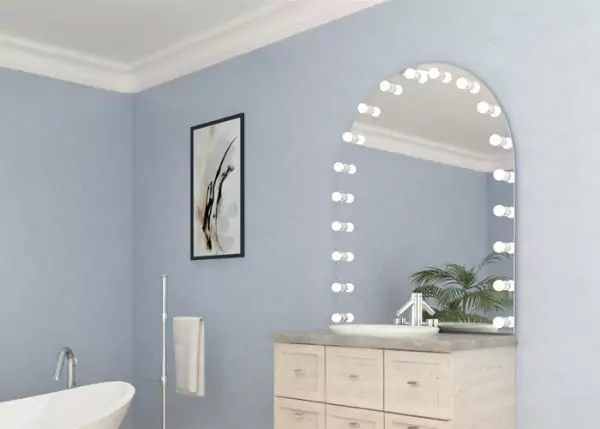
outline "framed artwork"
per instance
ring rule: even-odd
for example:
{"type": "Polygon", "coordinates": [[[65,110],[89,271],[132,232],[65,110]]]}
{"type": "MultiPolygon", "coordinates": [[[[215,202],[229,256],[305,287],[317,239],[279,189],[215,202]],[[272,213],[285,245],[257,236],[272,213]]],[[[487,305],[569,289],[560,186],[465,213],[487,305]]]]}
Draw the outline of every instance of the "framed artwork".
{"type": "Polygon", "coordinates": [[[244,113],[234,115],[191,127],[191,260],[244,256],[244,113]]]}

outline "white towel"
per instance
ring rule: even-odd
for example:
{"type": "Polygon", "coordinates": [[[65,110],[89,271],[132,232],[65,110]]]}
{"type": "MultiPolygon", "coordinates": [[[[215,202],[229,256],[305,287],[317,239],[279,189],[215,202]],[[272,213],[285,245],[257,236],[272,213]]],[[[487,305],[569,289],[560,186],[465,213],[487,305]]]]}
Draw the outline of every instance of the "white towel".
{"type": "Polygon", "coordinates": [[[204,373],[204,322],[202,318],[198,317],[173,317],[173,333],[175,352],[176,378],[176,392],[183,395],[196,396],[204,396],[205,392],[204,373]]]}

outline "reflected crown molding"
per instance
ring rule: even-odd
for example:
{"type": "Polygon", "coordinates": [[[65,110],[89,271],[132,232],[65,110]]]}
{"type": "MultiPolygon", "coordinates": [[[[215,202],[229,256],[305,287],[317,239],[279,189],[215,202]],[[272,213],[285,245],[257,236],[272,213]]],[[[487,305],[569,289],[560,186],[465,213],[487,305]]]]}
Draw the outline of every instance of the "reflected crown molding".
{"type": "Polygon", "coordinates": [[[352,128],[352,132],[362,134],[366,140],[363,146],[439,163],[468,169],[481,172],[492,172],[498,168],[512,168],[507,166],[512,164],[512,153],[504,153],[494,156],[476,152],[444,143],[433,141],[416,136],[406,134],[384,128],[356,122],[352,128]]]}
{"type": "Polygon", "coordinates": [[[129,63],[118,62],[62,47],[0,34],[0,67],[21,71],[108,90],[125,93],[135,93],[208,67],[215,64],[262,47],[386,1],[382,0],[278,0],[269,6],[229,21],[215,29],[199,33],[146,57],[129,63]]]}

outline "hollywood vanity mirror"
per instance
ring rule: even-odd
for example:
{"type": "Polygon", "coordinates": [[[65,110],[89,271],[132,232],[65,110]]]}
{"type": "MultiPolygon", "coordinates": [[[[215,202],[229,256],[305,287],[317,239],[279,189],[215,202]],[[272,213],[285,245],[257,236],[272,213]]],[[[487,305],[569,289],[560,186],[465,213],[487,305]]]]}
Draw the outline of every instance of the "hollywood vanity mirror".
{"type": "Polygon", "coordinates": [[[491,91],[472,74],[449,64],[429,63],[409,68],[377,84],[372,96],[357,106],[356,119],[340,140],[338,157],[333,167],[334,184],[331,197],[334,208],[331,228],[333,236],[331,289],[334,296],[333,330],[338,333],[396,335],[424,334],[429,332],[455,332],[512,333],[514,328],[514,179],[514,153],[510,130],[504,113],[491,91]]]}
{"type": "Polygon", "coordinates": [[[332,163],[331,273],[328,285],[333,298],[330,333],[274,333],[275,429],[323,428],[420,429],[515,429],[514,252],[514,158],[512,137],[502,107],[483,83],[470,73],[448,64],[430,63],[409,68],[381,82],[374,82],[375,93],[356,107],[356,119],[336,143],[340,149],[332,163]]]}

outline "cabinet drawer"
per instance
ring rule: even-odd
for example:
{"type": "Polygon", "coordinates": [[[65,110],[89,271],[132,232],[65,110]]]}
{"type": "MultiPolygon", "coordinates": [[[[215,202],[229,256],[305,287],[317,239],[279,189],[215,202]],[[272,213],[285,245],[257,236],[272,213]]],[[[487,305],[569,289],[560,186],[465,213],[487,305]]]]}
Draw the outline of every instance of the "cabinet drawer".
{"type": "Polygon", "coordinates": [[[445,354],[393,351],[385,351],[385,411],[411,415],[449,420],[451,416],[450,356],[445,354]]]}
{"type": "Polygon", "coordinates": [[[325,429],[325,404],[321,404],[283,398],[275,398],[274,422],[275,421],[274,429],[325,429]]]}
{"type": "Polygon", "coordinates": [[[324,366],[325,368],[324,347],[322,346],[287,344],[276,344],[274,360],[275,362],[275,372],[274,374],[275,384],[274,388],[276,396],[280,396],[315,401],[324,401],[325,379],[324,366]]]}
{"type": "Polygon", "coordinates": [[[384,415],[382,412],[349,408],[330,405],[326,405],[326,429],[384,429],[384,415]]]}
{"type": "Polygon", "coordinates": [[[379,410],[383,410],[383,351],[362,348],[326,347],[326,369],[327,375],[326,402],[334,404],[379,410]]]}
{"type": "Polygon", "coordinates": [[[385,418],[385,428],[388,429],[451,429],[450,422],[413,417],[390,414],[386,413],[385,418]]]}

